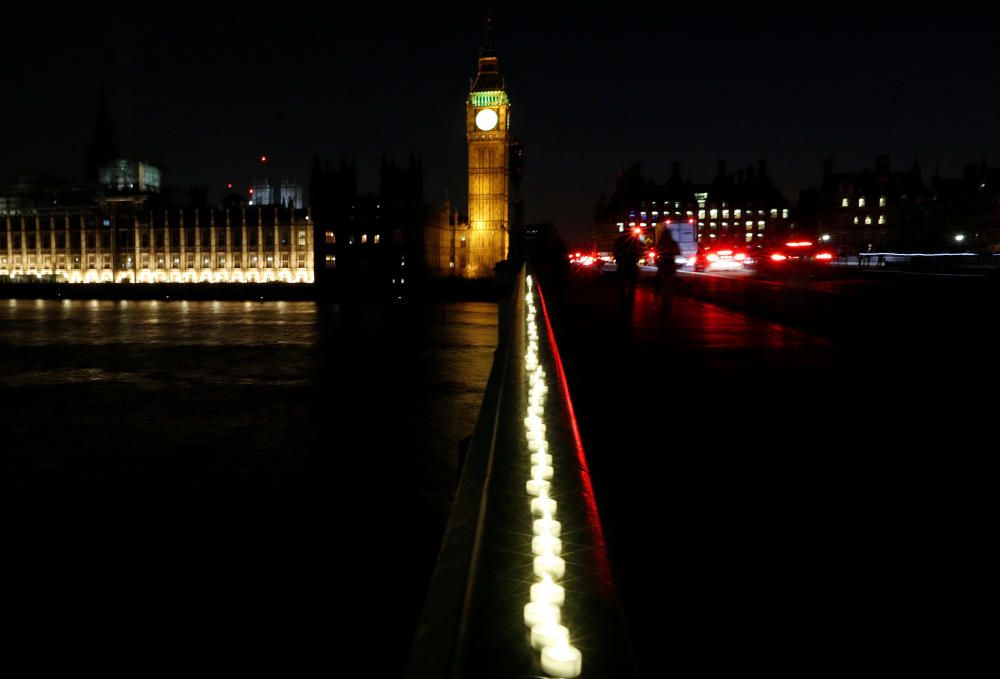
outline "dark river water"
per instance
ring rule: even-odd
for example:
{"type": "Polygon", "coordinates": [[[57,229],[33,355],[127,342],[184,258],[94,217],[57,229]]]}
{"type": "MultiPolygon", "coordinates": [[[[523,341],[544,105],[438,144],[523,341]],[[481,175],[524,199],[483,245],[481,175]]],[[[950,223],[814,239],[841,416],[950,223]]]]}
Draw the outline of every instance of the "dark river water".
{"type": "MultiPolygon", "coordinates": [[[[375,654],[377,675],[401,674],[457,480],[459,442],[472,433],[496,344],[496,305],[476,303],[366,308],[320,307],[312,303],[0,301],[0,363],[5,501],[10,529],[7,544],[27,600],[48,601],[45,616],[58,609],[68,628],[98,660],[125,656],[114,648],[124,638],[130,648],[159,652],[168,638],[174,655],[226,656],[228,663],[341,672],[352,654],[375,654]],[[96,609],[116,620],[98,637],[117,642],[108,646],[90,639],[96,609]]],[[[26,608],[42,615],[36,601],[26,608]]]]}

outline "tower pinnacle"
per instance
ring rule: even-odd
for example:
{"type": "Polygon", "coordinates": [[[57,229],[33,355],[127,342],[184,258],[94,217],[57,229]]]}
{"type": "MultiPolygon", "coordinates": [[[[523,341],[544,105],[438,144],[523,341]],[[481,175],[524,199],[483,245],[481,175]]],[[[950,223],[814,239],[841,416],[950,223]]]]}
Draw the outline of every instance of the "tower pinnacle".
{"type": "Polygon", "coordinates": [[[494,42],[492,13],[487,18],[487,23],[485,39],[479,53],[477,74],[471,87],[471,92],[496,91],[504,89],[504,82],[499,70],[498,59],[494,42]]]}

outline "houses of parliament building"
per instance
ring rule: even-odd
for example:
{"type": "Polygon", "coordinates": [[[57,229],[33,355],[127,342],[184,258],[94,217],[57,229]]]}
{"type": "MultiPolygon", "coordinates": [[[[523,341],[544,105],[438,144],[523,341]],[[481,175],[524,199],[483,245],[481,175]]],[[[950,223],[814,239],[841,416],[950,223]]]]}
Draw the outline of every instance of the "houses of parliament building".
{"type": "Polygon", "coordinates": [[[309,211],[277,207],[222,209],[204,208],[126,209],[111,204],[92,209],[18,211],[14,214],[0,215],[0,276],[78,283],[282,282],[313,283],[313,237],[309,211]]]}

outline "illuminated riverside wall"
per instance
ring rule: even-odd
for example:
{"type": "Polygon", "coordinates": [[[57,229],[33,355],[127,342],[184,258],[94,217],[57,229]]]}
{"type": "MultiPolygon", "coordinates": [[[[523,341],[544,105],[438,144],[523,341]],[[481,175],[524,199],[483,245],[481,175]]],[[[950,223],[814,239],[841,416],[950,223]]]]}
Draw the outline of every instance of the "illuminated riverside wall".
{"type": "Polygon", "coordinates": [[[123,215],[105,214],[95,211],[0,216],[0,276],[43,279],[74,283],[118,282],[123,283],[197,282],[234,283],[270,282],[313,283],[314,277],[312,214],[307,210],[268,207],[222,210],[205,208],[175,209],[123,215]]]}

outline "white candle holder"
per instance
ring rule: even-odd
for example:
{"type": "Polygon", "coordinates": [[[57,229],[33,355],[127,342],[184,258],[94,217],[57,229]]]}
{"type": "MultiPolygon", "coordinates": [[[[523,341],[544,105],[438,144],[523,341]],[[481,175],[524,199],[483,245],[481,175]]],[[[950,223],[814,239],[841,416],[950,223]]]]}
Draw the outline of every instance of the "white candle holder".
{"type": "Polygon", "coordinates": [[[533,529],[534,535],[550,535],[554,537],[559,537],[561,533],[561,523],[558,521],[548,517],[544,517],[533,521],[533,529]]]}
{"type": "Polygon", "coordinates": [[[532,479],[526,482],[526,489],[529,495],[536,497],[548,494],[551,489],[551,485],[550,481],[542,479],[532,479]]]}
{"type": "Polygon", "coordinates": [[[548,449],[548,445],[545,440],[540,438],[536,439],[529,437],[528,444],[529,451],[536,453],[545,453],[548,449]]]}
{"type": "Polygon", "coordinates": [[[539,517],[546,515],[555,515],[557,507],[557,502],[552,498],[542,496],[544,497],[538,497],[531,500],[531,509],[533,514],[539,517]]]}
{"type": "Polygon", "coordinates": [[[542,581],[531,586],[531,601],[538,603],[548,603],[560,607],[564,605],[565,601],[565,591],[562,586],[554,582],[549,577],[542,581]]]}
{"type": "Polygon", "coordinates": [[[524,618],[526,626],[532,627],[536,625],[545,624],[559,624],[561,617],[561,613],[559,607],[548,603],[542,603],[530,602],[524,606],[524,618]]]}
{"type": "Polygon", "coordinates": [[[554,556],[561,556],[562,544],[560,538],[547,535],[540,535],[534,537],[532,541],[532,551],[534,555],[539,556],[550,554],[554,556]]]}
{"type": "Polygon", "coordinates": [[[534,465],[531,469],[532,478],[551,481],[554,475],[554,467],[546,465],[534,465]]]}
{"type": "Polygon", "coordinates": [[[565,562],[561,557],[550,554],[539,556],[535,556],[533,564],[533,571],[536,576],[540,578],[547,575],[554,580],[561,580],[565,574],[565,562]]]}
{"type": "Polygon", "coordinates": [[[533,466],[541,465],[544,466],[551,466],[553,462],[553,458],[551,454],[540,452],[531,454],[531,462],[533,466]]]}
{"type": "Polygon", "coordinates": [[[581,651],[568,644],[557,644],[543,648],[541,655],[541,665],[544,672],[552,677],[560,679],[572,679],[581,675],[582,671],[582,656],[581,651]]]}
{"type": "Polygon", "coordinates": [[[532,647],[536,650],[541,650],[548,646],[563,645],[569,645],[569,630],[563,625],[544,624],[532,626],[530,638],[532,647]]]}

